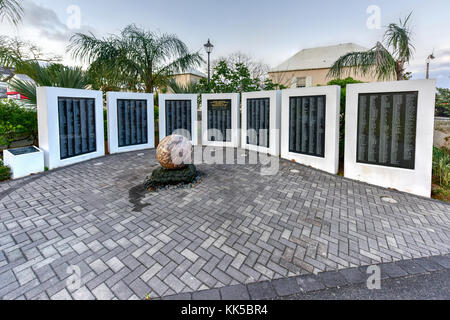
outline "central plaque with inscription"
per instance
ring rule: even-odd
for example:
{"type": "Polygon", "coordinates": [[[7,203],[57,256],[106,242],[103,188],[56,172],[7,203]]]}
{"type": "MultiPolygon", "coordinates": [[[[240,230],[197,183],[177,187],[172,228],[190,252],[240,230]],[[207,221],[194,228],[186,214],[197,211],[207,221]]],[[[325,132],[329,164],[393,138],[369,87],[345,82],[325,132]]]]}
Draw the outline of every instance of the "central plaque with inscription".
{"type": "Polygon", "coordinates": [[[375,93],[359,94],[358,111],[357,162],[371,164],[394,167],[409,169],[415,169],[415,158],[418,92],[400,92],[398,93],[375,93]]]}
{"type": "Polygon", "coordinates": [[[192,137],[192,130],[191,126],[192,120],[191,100],[166,100],[165,112],[166,116],[166,136],[172,135],[176,130],[183,129],[190,133],[188,134],[192,137]]]}
{"type": "Polygon", "coordinates": [[[325,157],[325,128],[326,106],[326,96],[304,96],[300,97],[290,97],[289,130],[289,151],[295,153],[319,157],[325,157]]]}
{"type": "Polygon", "coordinates": [[[66,159],[85,154],[95,152],[97,149],[96,142],[95,99],[76,98],[64,97],[58,97],[58,104],[59,135],[60,145],[60,159],[66,159]]]}
{"type": "Polygon", "coordinates": [[[208,100],[207,120],[208,138],[209,141],[226,142],[231,142],[231,129],[232,123],[231,119],[232,115],[232,100],[226,99],[222,100],[208,100]]]}

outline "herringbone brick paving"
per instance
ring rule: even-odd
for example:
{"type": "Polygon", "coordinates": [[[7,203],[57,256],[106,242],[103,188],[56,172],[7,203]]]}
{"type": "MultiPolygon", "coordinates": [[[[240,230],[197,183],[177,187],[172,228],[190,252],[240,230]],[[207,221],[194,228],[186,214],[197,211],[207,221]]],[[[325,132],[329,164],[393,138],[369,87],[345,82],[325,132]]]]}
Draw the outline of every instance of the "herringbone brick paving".
{"type": "Polygon", "coordinates": [[[154,298],[244,283],[250,283],[312,273],[450,253],[450,205],[345,179],[282,160],[278,174],[271,176],[260,175],[260,165],[201,165],[197,166],[205,175],[201,184],[191,189],[172,189],[148,194],[139,202],[135,194],[144,179],[157,165],[154,150],[109,156],[40,175],[0,184],[0,299],[142,299],[148,294],[154,298]],[[81,270],[81,288],[71,291],[67,284],[71,282],[68,266],[78,266],[81,270]],[[381,200],[381,196],[392,196],[399,204],[389,204],[381,200]]]}

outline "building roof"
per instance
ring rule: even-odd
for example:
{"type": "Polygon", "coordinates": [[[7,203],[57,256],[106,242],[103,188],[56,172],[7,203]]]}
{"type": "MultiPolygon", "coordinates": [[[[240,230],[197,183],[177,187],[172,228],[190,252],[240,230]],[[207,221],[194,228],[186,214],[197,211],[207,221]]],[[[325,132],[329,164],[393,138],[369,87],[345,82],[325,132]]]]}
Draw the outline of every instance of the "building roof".
{"type": "Polygon", "coordinates": [[[187,70],[186,71],[174,74],[175,76],[178,75],[191,74],[199,77],[206,78],[207,76],[203,73],[196,69],[191,68],[187,70]]]}
{"type": "Polygon", "coordinates": [[[304,49],[276,67],[270,70],[270,72],[289,71],[299,70],[318,69],[330,68],[338,58],[350,52],[354,52],[367,51],[368,49],[362,46],[352,43],[347,43],[343,44],[305,49],[304,49]]]}

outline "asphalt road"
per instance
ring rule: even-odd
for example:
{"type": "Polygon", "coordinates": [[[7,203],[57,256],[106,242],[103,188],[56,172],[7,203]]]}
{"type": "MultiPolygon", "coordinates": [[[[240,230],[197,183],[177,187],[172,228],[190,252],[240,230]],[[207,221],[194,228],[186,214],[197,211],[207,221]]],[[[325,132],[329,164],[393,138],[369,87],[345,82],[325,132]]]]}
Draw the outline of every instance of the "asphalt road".
{"type": "Polygon", "coordinates": [[[450,269],[436,272],[429,274],[405,277],[406,278],[389,279],[381,281],[381,290],[368,290],[365,284],[359,285],[348,286],[340,288],[330,289],[309,293],[292,295],[282,300],[450,300],[450,269]]]}

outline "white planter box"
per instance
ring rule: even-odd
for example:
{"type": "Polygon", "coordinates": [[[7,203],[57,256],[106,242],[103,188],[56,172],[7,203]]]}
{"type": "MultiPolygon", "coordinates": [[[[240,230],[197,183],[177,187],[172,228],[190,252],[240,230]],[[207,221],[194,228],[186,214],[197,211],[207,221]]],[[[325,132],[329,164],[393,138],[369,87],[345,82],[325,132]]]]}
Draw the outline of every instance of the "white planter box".
{"type": "Polygon", "coordinates": [[[3,150],[3,160],[5,165],[11,168],[12,175],[12,179],[16,179],[28,176],[32,174],[39,173],[44,171],[44,152],[36,147],[26,147],[22,148],[7,150],[3,150]]]}
{"type": "Polygon", "coordinates": [[[107,92],[108,136],[109,154],[134,151],[146,149],[150,149],[155,147],[154,119],[154,95],[147,93],[115,92],[107,92]],[[125,103],[135,103],[134,110],[125,105],[125,103]],[[136,116],[135,124],[129,123],[128,119],[136,116]],[[121,105],[123,109],[119,109],[121,105]],[[145,114],[142,110],[146,110],[145,114]]]}
{"type": "Polygon", "coordinates": [[[241,145],[243,149],[269,154],[276,157],[280,156],[280,135],[281,113],[281,91],[260,91],[256,92],[242,93],[242,130],[241,145]],[[259,145],[248,143],[247,137],[257,132],[250,132],[248,126],[248,118],[249,114],[252,115],[252,111],[248,109],[248,102],[254,99],[268,99],[268,105],[264,106],[269,108],[269,140],[268,147],[264,147],[259,145]]]}
{"type": "MultiPolygon", "coordinates": [[[[285,159],[289,160],[333,174],[337,174],[339,162],[339,127],[340,105],[340,86],[325,86],[321,87],[301,88],[282,90],[282,97],[281,140],[281,157],[285,159]],[[303,102],[301,102],[302,109],[301,117],[297,117],[299,108],[295,107],[297,111],[296,115],[291,117],[291,99],[307,99],[317,97],[317,104],[321,103],[325,109],[325,115],[321,110],[321,117],[325,122],[320,124],[321,128],[316,130],[311,131],[310,112],[303,109],[303,102]],[[296,135],[294,146],[296,151],[292,149],[290,133],[292,123],[296,123],[296,133],[302,131],[300,137],[296,135]],[[309,143],[309,136],[315,136],[316,132],[319,140],[319,132],[322,142],[314,144],[304,143],[302,139],[306,136],[309,143]],[[309,152],[312,150],[316,149],[315,152],[309,152]],[[307,150],[296,150],[303,148],[307,150]],[[304,117],[306,122],[302,122],[304,117]]],[[[316,120],[319,117],[317,110],[316,120]]],[[[296,102],[299,106],[300,102],[296,102]]]]}
{"type": "Polygon", "coordinates": [[[217,147],[226,147],[235,148],[239,147],[240,141],[240,93],[225,93],[221,94],[202,94],[202,144],[205,145],[217,147]],[[214,101],[229,103],[231,108],[230,121],[230,128],[228,129],[230,137],[230,141],[213,141],[210,138],[211,135],[216,136],[216,135],[220,136],[219,130],[210,129],[208,125],[208,116],[209,102],[214,101]]]}
{"type": "Polygon", "coordinates": [[[159,94],[159,138],[160,142],[167,136],[173,134],[177,134],[185,136],[191,141],[194,146],[198,144],[198,119],[197,108],[198,104],[197,99],[198,98],[197,94],[159,94]],[[176,103],[180,102],[183,106],[187,101],[189,101],[191,107],[190,108],[191,117],[189,119],[183,118],[181,114],[176,115],[168,114],[169,107],[180,109],[180,106],[176,106],[176,103]],[[186,129],[179,129],[176,121],[179,121],[180,128],[185,124],[188,128],[186,129]],[[168,123],[165,121],[170,122],[176,117],[175,123],[168,123]],[[167,127],[167,124],[171,126],[167,127]]]}

